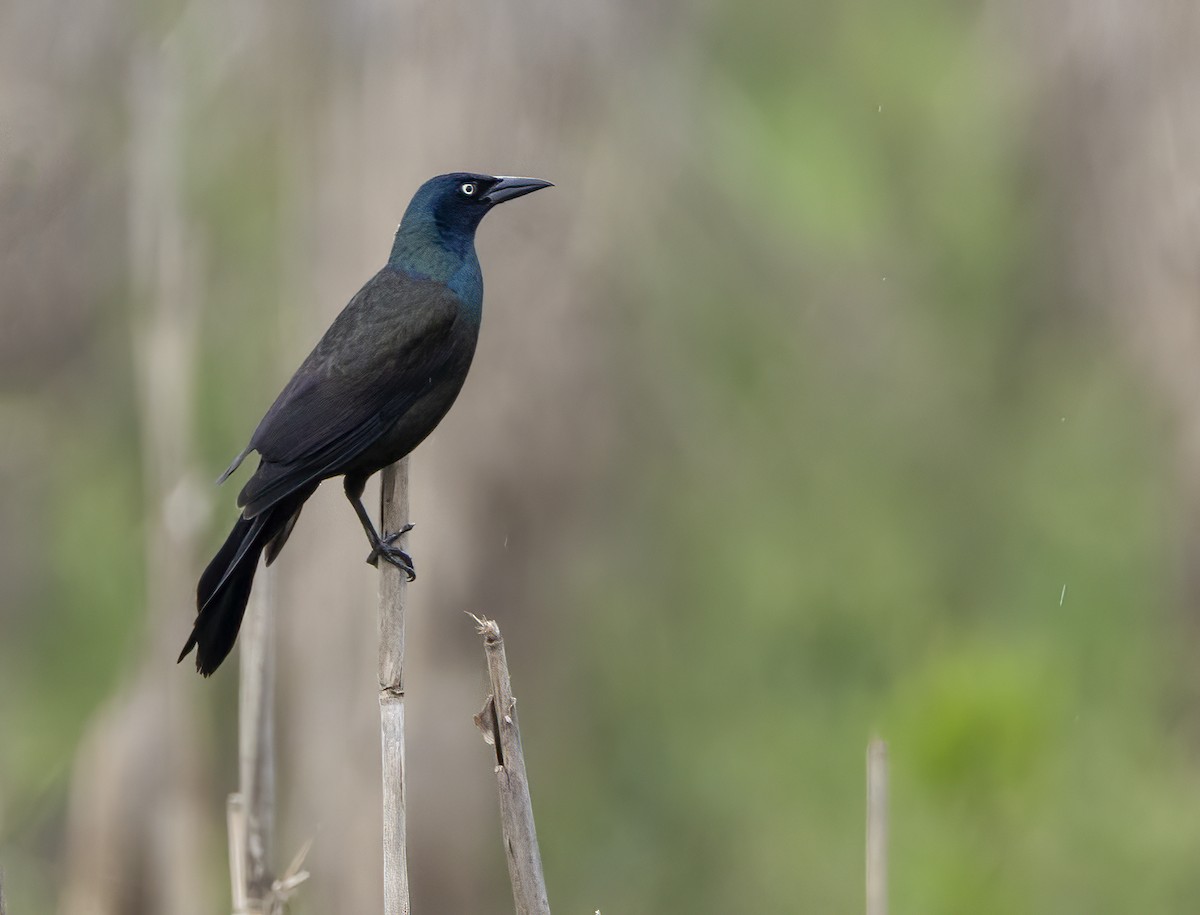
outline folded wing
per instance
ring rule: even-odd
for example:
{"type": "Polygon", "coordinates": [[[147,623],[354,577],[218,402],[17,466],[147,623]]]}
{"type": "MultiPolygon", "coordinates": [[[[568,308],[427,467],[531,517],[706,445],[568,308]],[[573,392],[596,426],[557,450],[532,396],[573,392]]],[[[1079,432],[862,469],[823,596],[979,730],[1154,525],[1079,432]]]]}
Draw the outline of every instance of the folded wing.
{"type": "Polygon", "coordinates": [[[342,471],[396,425],[416,401],[442,382],[461,336],[463,317],[460,299],[442,284],[416,278],[386,267],[350,301],[268,411],[251,438],[250,447],[261,455],[261,465],[239,495],[238,502],[249,519],[296,491],[342,471]]]}

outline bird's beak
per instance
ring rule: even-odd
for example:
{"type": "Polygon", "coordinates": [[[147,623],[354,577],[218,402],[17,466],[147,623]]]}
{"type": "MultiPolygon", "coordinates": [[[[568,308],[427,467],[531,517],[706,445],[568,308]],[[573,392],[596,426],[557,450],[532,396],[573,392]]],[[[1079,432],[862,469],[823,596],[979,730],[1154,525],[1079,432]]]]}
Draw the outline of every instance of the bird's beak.
{"type": "Polygon", "coordinates": [[[531,193],[540,189],[553,186],[550,182],[534,178],[505,176],[496,176],[497,181],[483,198],[482,202],[493,205],[531,193]]]}

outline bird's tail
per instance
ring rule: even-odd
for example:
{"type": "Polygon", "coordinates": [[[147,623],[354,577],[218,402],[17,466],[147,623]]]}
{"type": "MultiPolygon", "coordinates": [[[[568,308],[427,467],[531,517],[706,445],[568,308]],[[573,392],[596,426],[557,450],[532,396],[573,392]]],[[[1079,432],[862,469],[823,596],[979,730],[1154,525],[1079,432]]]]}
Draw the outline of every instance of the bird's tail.
{"type": "Polygon", "coordinates": [[[207,677],[217,668],[232,650],[247,606],[260,555],[267,548],[268,562],[274,559],[289,534],[304,500],[311,493],[305,492],[274,505],[252,518],[239,518],[225,542],[201,575],[197,589],[197,615],[192,632],[177,660],[181,662],[195,647],[197,671],[207,677]]]}

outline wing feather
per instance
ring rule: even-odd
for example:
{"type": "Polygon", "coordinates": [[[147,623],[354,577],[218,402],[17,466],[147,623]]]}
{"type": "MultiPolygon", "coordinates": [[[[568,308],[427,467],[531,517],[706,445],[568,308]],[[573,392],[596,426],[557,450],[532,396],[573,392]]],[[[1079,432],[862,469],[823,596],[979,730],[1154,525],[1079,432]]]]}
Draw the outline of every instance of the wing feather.
{"type": "Polygon", "coordinates": [[[464,320],[461,301],[443,285],[385,268],[363,287],[340,314],[265,415],[251,439],[250,448],[262,455],[261,465],[237,498],[247,517],[253,517],[291,493],[338,472],[378,440],[440,379],[459,337],[455,325],[464,320]]]}

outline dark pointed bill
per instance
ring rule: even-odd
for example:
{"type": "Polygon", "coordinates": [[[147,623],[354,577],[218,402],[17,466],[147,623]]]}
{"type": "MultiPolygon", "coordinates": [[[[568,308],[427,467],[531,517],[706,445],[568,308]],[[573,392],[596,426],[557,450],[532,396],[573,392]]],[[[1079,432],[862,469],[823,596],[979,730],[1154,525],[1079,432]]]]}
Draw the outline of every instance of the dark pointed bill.
{"type": "Polygon", "coordinates": [[[540,189],[553,186],[550,182],[534,178],[506,176],[496,176],[497,183],[493,185],[482,199],[483,203],[496,204],[522,196],[540,189]]]}

